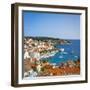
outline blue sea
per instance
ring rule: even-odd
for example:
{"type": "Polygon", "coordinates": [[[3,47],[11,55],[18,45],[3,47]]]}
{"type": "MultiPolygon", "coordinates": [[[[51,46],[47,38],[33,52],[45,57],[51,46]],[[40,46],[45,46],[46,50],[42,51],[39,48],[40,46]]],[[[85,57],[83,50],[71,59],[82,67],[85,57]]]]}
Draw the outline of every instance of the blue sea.
{"type": "Polygon", "coordinates": [[[54,56],[47,58],[45,59],[47,60],[51,63],[56,63],[57,65],[63,62],[68,62],[66,61],[71,60],[75,61],[79,59],[80,59],[80,40],[68,40],[72,43],[68,44],[59,45],[61,44],[57,45],[56,44],[56,48],[60,49],[63,48],[64,50],[65,51],[61,52],[60,51],[55,54],[54,56]]]}

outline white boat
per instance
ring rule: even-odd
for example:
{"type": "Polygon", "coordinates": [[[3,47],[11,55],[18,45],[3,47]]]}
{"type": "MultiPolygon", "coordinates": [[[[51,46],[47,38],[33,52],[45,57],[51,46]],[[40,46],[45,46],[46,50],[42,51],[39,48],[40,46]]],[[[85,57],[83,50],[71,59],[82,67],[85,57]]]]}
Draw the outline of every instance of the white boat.
{"type": "Polygon", "coordinates": [[[76,58],[78,58],[78,56],[73,56],[76,58]]]}
{"type": "Polygon", "coordinates": [[[63,52],[63,54],[69,54],[67,52],[63,52]]]}
{"type": "Polygon", "coordinates": [[[63,52],[64,52],[64,48],[60,48],[60,51],[63,52]]]}

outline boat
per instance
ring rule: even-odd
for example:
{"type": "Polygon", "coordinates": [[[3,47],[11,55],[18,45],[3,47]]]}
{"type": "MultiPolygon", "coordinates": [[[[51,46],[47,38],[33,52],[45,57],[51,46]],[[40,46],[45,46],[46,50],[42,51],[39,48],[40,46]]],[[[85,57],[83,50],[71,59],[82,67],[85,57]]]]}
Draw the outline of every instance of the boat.
{"type": "Polygon", "coordinates": [[[64,52],[64,48],[60,48],[60,51],[63,52],[64,52]]]}
{"type": "Polygon", "coordinates": [[[63,52],[63,54],[68,54],[68,52],[63,52]]]}

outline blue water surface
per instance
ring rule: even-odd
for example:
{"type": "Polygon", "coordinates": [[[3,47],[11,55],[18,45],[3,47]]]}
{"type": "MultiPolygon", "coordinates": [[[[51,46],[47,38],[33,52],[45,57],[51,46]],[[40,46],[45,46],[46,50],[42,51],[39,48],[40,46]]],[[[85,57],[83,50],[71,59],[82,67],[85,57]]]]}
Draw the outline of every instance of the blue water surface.
{"type": "Polygon", "coordinates": [[[68,40],[72,43],[68,44],[59,45],[61,44],[57,45],[56,44],[56,48],[60,49],[63,48],[64,48],[64,52],[60,52],[60,51],[56,53],[53,57],[46,58],[50,63],[54,63],[59,64],[63,62],[68,62],[66,61],[71,60],[75,61],[79,59],[80,59],[80,40],[68,40]]]}

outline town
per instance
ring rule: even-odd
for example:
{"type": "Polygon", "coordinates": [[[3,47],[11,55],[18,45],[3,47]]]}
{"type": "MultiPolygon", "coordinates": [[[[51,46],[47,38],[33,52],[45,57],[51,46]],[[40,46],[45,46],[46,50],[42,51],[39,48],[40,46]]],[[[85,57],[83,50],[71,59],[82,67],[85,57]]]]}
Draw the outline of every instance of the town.
{"type": "Polygon", "coordinates": [[[76,74],[80,74],[80,62],[79,58],[77,61],[68,60],[67,62],[63,62],[59,64],[61,65],[56,65],[55,63],[51,63],[47,60],[43,58],[46,58],[51,57],[55,55],[58,51],[59,52],[64,50],[62,48],[61,50],[56,48],[55,45],[56,44],[58,43],[63,44],[67,44],[65,43],[69,44],[70,43],[65,40],[58,40],[58,42],[57,42],[54,40],[49,39],[47,40],[36,39],[30,38],[24,38],[24,77],[33,77],[48,76],[54,76],[69,75],[76,74]]]}

